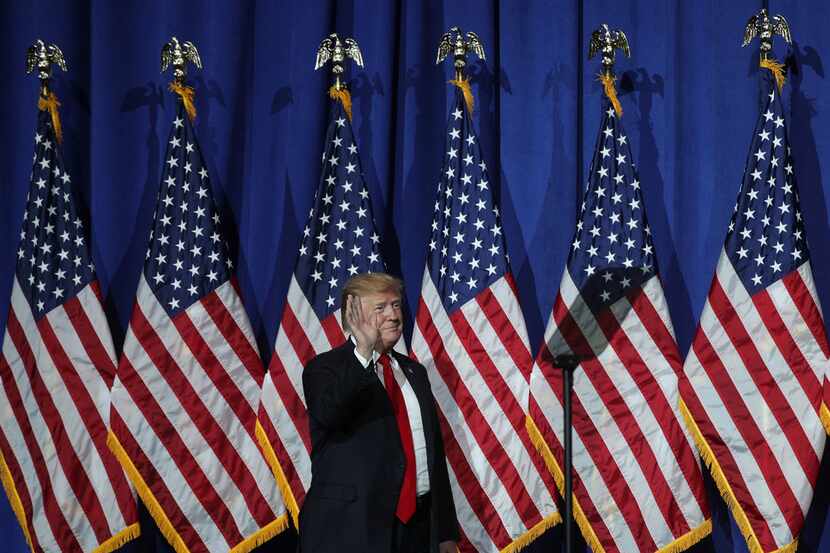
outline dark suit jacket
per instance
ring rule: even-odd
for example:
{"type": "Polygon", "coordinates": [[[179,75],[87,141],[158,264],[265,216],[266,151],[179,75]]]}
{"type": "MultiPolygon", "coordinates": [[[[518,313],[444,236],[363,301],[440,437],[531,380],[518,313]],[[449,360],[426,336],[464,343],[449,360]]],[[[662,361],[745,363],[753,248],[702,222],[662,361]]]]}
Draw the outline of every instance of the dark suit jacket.
{"type": "MultiPolygon", "coordinates": [[[[384,386],[374,372],[374,366],[365,369],[354,355],[354,344],[348,343],[317,356],[305,367],[303,374],[304,393],[308,409],[312,447],[312,482],[299,515],[299,539],[301,553],[357,552],[364,553],[390,553],[397,503],[404,472],[404,456],[395,417],[384,386]]],[[[437,552],[440,541],[458,541],[458,527],[449,481],[436,408],[424,367],[408,357],[392,352],[415,392],[420,405],[426,443],[431,495],[430,535],[431,551],[437,552]]]]}

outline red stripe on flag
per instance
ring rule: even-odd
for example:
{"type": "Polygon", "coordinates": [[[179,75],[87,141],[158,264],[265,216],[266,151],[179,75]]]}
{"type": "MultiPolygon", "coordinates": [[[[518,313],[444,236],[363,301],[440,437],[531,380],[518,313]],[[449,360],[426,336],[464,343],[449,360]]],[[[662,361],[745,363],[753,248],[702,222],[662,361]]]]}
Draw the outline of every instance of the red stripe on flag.
{"type": "MultiPolygon", "coordinates": [[[[512,460],[493,431],[455,366],[442,343],[437,351],[432,351],[436,369],[446,384],[479,446],[510,497],[518,514],[527,527],[530,521],[537,521],[541,519],[541,515],[530,497],[512,460]]],[[[483,352],[483,347],[461,312],[457,311],[450,315],[449,319],[460,342],[501,406],[512,407],[513,411],[505,411],[505,415],[513,423],[525,413],[515,401],[506,385],[501,388],[492,385],[491,379],[495,377],[502,378],[490,359],[483,352]],[[509,405],[509,399],[513,399],[512,406],[509,405]]],[[[434,333],[440,340],[440,336],[430,320],[421,325],[426,333],[434,333]]],[[[428,343],[438,343],[428,339],[428,343]]]]}
{"type": "MultiPolygon", "coordinates": [[[[501,344],[510,354],[517,368],[525,377],[525,381],[529,383],[529,377],[533,361],[523,340],[518,334],[490,289],[486,288],[477,296],[476,300],[499,338],[501,344]]],[[[506,414],[510,413],[510,421],[526,450],[537,472],[551,497],[556,497],[555,484],[531,441],[524,423],[525,415],[524,409],[517,403],[515,398],[510,392],[507,396],[508,406],[499,402],[506,414]]],[[[488,385],[494,392],[494,396],[498,397],[493,388],[496,382],[504,385],[501,389],[509,390],[494,365],[493,380],[486,378],[488,385]]],[[[485,351],[484,356],[493,365],[485,351]]]]}
{"type": "MultiPolygon", "coordinates": [[[[0,354],[0,373],[11,408],[25,442],[27,450],[32,459],[31,463],[39,483],[44,504],[44,512],[55,539],[64,547],[79,551],[81,548],[59,505],[48,474],[46,462],[28,418],[28,411],[23,401],[10,367],[4,355],[0,354]]],[[[57,446],[68,441],[64,436],[64,428],[62,422],[54,423],[54,404],[49,411],[44,405],[49,395],[40,377],[35,359],[12,307],[10,307],[6,329],[19,354],[30,380],[31,393],[39,405],[41,414],[47,427],[50,431],[60,463],[64,464],[57,446]],[[62,433],[60,441],[54,439],[54,432],[62,433]]]]}
{"type": "Polygon", "coordinates": [[[274,451],[282,471],[285,476],[298,507],[302,507],[306,492],[292,459],[285,448],[283,443],[280,439],[270,419],[263,414],[259,421],[274,451]]]}
{"type": "Polygon", "coordinates": [[[116,372],[116,366],[87,315],[76,295],[62,305],[63,306],[89,358],[105,382],[108,389],[112,387],[116,372]]]}
{"type": "MultiPolygon", "coordinates": [[[[614,457],[580,401],[578,394],[574,394],[572,406],[574,429],[579,435],[585,447],[585,451],[598,469],[602,478],[640,549],[652,551],[657,548],[650,533],[643,523],[645,519],[636,498],[633,494],[614,457]]],[[[559,293],[554,308],[555,317],[558,312],[562,319],[556,321],[557,327],[564,332],[562,336],[573,351],[589,351],[590,346],[567,308],[556,308],[564,305],[559,293]]],[[[602,372],[606,369],[597,361],[586,356],[580,365],[586,375],[602,372]]],[[[553,390],[560,402],[564,405],[561,388],[553,390]]],[[[599,396],[607,409],[611,409],[607,400],[599,396]]]]}
{"type": "Polygon", "coordinates": [[[782,282],[788,291],[796,307],[799,311],[803,319],[810,329],[813,336],[820,346],[822,351],[826,357],[830,357],[830,351],[824,325],[823,318],[820,311],[800,273],[792,270],[789,274],[782,278],[782,282]]]}
{"type": "MultiPolygon", "coordinates": [[[[573,493],[577,498],[578,504],[601,544],[607,549],[615,544],[613,537],[590,497],[580,476],[577,471],[572,471],[573,487],[573,493]]],[[[529,414],[549,448],[561,471],[563,466],[564,452],[561,445],[538,404],[531,394],[529,404],[529,414]]],[[[561,372],[553,367],[551,354],[547,347],[542,346],[537,362],[537,366],[545,377],[546,383],[552,388],[556,385],[561,391],[561,379],[556,380],[561,372]]],[[[564,496],[564,483],[562,496],[564,496]]]]}
{"type": "MultiPolygon", "coordinates": [[[[41,338],[77,410],[91,442],[99,455],[111,482],[118,483],[123,477],[123,472],[119,470],[106,445],[106,426],[87,389],[51,326],[48,317],[43,317],[37,323],[41,338]]],[[[66,474],[91,524],[99,543],[106,541],[111,535],[106,515],[95,490],[86,471],[80,468],[88,465],[75,456],[79,465],[66,474]]],[[[127,484],[122,479],[121,484],[127,484]]]]}
{"type": "MultiPolygon", "coordinates": [[[[106,382],[108,388],[112,387],[116,369],[114,364],[87,316],[76,295],[62,305],[90,360],[106,382]]],[[[125,474],[116,460],[106,445],[106,425],[96,408],[94,412],[94,419],[87,424],[94,424],[96,428],[94,434],[88,426],[112,487],[123,518],[128,524],[137,519],[136,506],[132,495],[129,490],[129,484],[125,474]]],[[[94,405],[92,399],[86,392],[85,388],[82,387],[89,405],[94,405]]],[[[45,324],[45,317],[38,325],[45,324]]],[[[71,391],[72,385],[66,383],[71,391]]]]}
{"type": "Polygon", "coordinates": [[[683,376],[683,365],[675,339],[671,333],[649,297],[641,291],[627,295],[628,300],[638,317],[643,322],[643,327],[657,346],[660,352],[674,370],[678,377],[683,376]]]}
{"type": "Polygon", "coordinates": [[[489,287],[482,290],[476,297],[476,301],[487,318],[504,347],[527,382],[529,382],[530,373],[532,369],[533,359],[523,339],[519,335],[490,288],[489,287]]]}
{"type": "Polygon", "coordinates": [[[811,445],[808,437],[770,371],[754,344],[740,317],[734,309],[716,276],[713,281],[708,298],[714,312],[742,360],[759,393],[782,430],[805,474],[814,482],[819,468],[820,460],[811,445]]]}
{"type": "MultiPolygon", "coordinates": [[[[470,358],[493,396],[497,401],[501,410],[511,424],[524,448],[528,453],[540,475],[546,474],[540,459],[537,455],[525,427],[525,411],[515,398],[475,332],[470,326],[461,310],[457,310],[450,317],[455,332],[470,358]]],[[[511,460],[510,466],[515,473],[515,489],[507,486],[518,512],[526,526],[530,527],[543,518],[529,494],[511,460]]],[[[484,303],[497,301],[491,296],[482,300],[484,303]]],[[[555,493],[552,486],[549,490],[553,498],[555,493]]],[[[462,391],[457,388],[449,387],[455,392],[462,391]]],[[[542,479],[547,484],[551,484],[550,479],[542,479]]],[[[465,385],[464,393],[469,393],[465,385]]],[[[505,451],[504,456],[509,457],[505,451]]]]}
{"type": "Polygon", "coordinates": [[[265,372],[259,354],[252,346],[216,291],[214,291],[200,300],[202,305],[227,343],[233,350],[257,385],[261,388],[265,372]]]}
{"type": "MultiPolygon", "coordinates": [[[[207,546],[179,506],[175,496],[167,486],[150,459],[146,455],[115,408],[111,412],[110,422],[112,431],[136,468],[173,527],[185,543],[189,546],[191,551],[208,551],[207,546]]],[[[138,396],[137,392],[130,388],[126,388],[134,402],[138,396]]],[[[121,359],[120,368],[130,364],[127,360],[121,359]]],[[[149,393],[145,388],[141,393],[149,393]]],[[[186,472],[181,474],[187,478],[186,472]]],[[[129,366],[134,375],[134,370],[129,366]]]]}
{"type": "MultiPolygon", "coordinates": [[[[464,454],[453,433],[441,409],[437,409],[441,424],[447,459],[451,464],[460,486],[471,507],[487,533],[494,543],[505,545],[512,541],[489,497],[481,486],[466,460],[464,454]]],[[[463,386],[456,372],[454,379],[449,376],[450,371],[439,367],[453,367],[447,354],[440,335],[435,328],[424,300],[420,298],[416,322],[430,351],[437,370],[445,381],[452,380],[463,386]]],[[[486,432],[482,427],[481,414],[477,413],[476,422],[470,420],[473,415],[466,413],[477,408],[469,405],[470,399],[468,394],[463,397],[465,404],[458,407],[463,412],[473,434],[486,432]]],[[[501,476],[500,465],[492,465],[496,475],[501,476]]],[[[492,452],[491,447],[485,447],[482,452],[492,452]]],[[[495,440],[491,437],[488,441],[488,446],[495,440]]],[[[449,390],[455,390],[454,386],[448,385],[449,390]]],[[[476,436],[479,443],[483,440],[476,436]]]]}
{"type": "MultiPolygon", "coordinates": [[[[255,441],[255,436],[252,427],[256,418],[256,414],[250,404],[229,375],[228,370],[216,356],[198,330],[186,311],[182,311],[171,319],[180,336],[192,354],[196,362],[204,371],[216,390],[224,399],[236,418],[240,421],[248,421],[248,425],[242,425],[255,441]]],[[[180,391],[188,393],[192,390],[192,385],[186,377],[182,380],[176,380],[181,387],[180,391]]],[[[220,429],[219,432],[224,435],[224,431],[220,429]]],[[[184,371],[178,366],[184,376],[184,371]]],[[[205,412],[209,411],[205,405],[205,412]]],[[[228,441],[226,445],[232,445],[228,441]]]]}
{"type": "Polygon", "coordinates": [[[815,394],[815,390],[820,388],[822,384],[816,376],[812,368],[804,357],[776,308],[768,292],[764,289],[752,296],[752,300],[758,310],[762,320],[776,344],[777,348],[797,379],[814,409],[818,414],[822,399],[820,394],[815,394]]]}
{"type": "MultiPolygon", "coordinates": [[[[802,520],[800,512],[794,517],[787,515],[787,506],[798,505],[798,501],[789,486],[765,438],[755,423],[742,397],[729,376],[725,366],[703,331],[699,329],[694,339],[692,347],[698,360],[708,376],[730,418],[732,424],[747,445],[747,449],[755,459],[766,484],[783,513],[792,532],[796,535],[795,529],[800,528],[802,520]]],[[[713,426],[709,433],[703,434],[709,439],[713,436],[717,436],[717,442],[711,446],[725,442],[713,426]]],[[[734,470],[728,473],[731,480],[738,471],[737,465],[733,463],[734,470]]],[[[694,411],[696,420],[705,412],[701,408],[694,411]]]]}
{"type": "MultiPolygon", "coordinates": [[[[87,465],[73,448],[58,408],[54,403],[50,393],[40,394],[39,404],[57,449],[64,445],[63,454],[58,454],[66,477],[89,522],[98,542],[101,543],[110,537],[108,522],[101,503],[85,469],[87,465]]],[[[92,444],[101,456],[108,454],[105,444],[106,429],[92,399],[77,372],[54,333],[47,317],[43,317],[37,323],[39,334],[60,377],[79,414],[85,429],[92,444]]],[[[39,374],[31,376],[33,380],[37,379],[45,392],[47,389],[39,374]]]]}
{"type": "MultiPolygon", "coordinates": [[[[177,430],[166,417],[157,415],[165,412],[152,395],[126,356],[122,356],[122,360],[119,366],[119,375],[124,374],[132,383],[130,389],[131,395],[141,393],[134,401],[155,433],[170,452],[172,459],[179,468],[194,494],[214,521],[228,543],[232,545],[241,541],[242,537],[228,508],[185,445],[177,430]]],[[[139,308],[136,304],[130,325],[137,341],[153,363],[153,367],[164,380],[205,441],[228,472],[227,460],[222,452],[236,451],[222,430],[218,426],[198,394],[187,380],[177,362],[170,354],[139,308]]]]}
{"type": "MultiPolygon", "coordinates": [[[[589,362],[599,370],[585,370],[584,374],[590,379],[627,443],[639,466],[668,527],[674,536],[680,536],[689,532],[690,528],[655,455],[650,443],[640,427],[639,422],[629,408],[621,393],[608,375],[608,371],[598,362],[589,362]]],[[[656,381],[638,352],[620,326],[615,316],[606,308],[597,313],[596,320],[608,340],[608,344],[613,350],[648,405],[668,444],[686,443],[674,412],[656,381]]],[[[680,466],[682,461],[673,450],[676,463],[680,466]]],[[[692,454],[685,447],[683,453],[692,454]]]]}
{"type": "Polygon", "coordinates": [[[284,307],[281,325],[285,331],[288,341],[294,349],[297,356],[304,368],[317,353],[309,340],[303,328],[297,319],[290,303],[291,302],[287,302],[284,307]]]}
{"type": "Polygon", "coordinates": [[[332,348],[335,348],[341,345],[345,342],[346,338],[340,325],[337,320],[334,312],[323,318],[320,322],[324,332],[332,348]]]}
{"type": "MultiPolygon", "coordinates": [[[[9,472],[13,484],[23,510],[23,515],[28,534],[32,541],[32,551],[38,551],[42,550],[37,534],[34,528],[32,519],[33,511],[32,503],[30,493],[24,476],[17,459],[16,454],[11,448],[2,429],[0,429],[0,450],[9,472]]],[[[8,367],[4,357],[0,354],[0,372],[4,372],[8,367]]],[[[4,377],[0,376],[0,381],[4,381],[4,377]]]]}
{"type": "MultiPolygon", "coordinates": [[[[200,366],[205,370],[215,387],[225,400],[235,416],[249,433],[251,440],[256,444],[256,438],[253,431],[256,415],[247,400],[230,377],[227,370],[213,353],[185,311],[172,319],[182,338],[200,366]]],[[[212,417],[196,423],[205,436],[214,432],[219,441],[214,447],[213,436],[208,439],[213,450],[240,492],[252,516],[260,528],[274,520],[275,516],[267,501],[260,491],[256,479],[242,459],[235,445],[212,417]]],[[[223,413],[216,413],[221,417],[223,413]]]]}
{"type": "MultiPolygon", "coordinates": [[[[679,379],[684,377],[676,343],[662,319],[657,312],[649,297],[645,293],[637,295],[631,304],[643,324],[643,328],[647,331],[665,359],[669,362],[679,379]]],[[[696,455],[691,448],[681,445],[681,451],[674,452],[683,475],[695,498],[704,518],[710,518],[709,509],[704,482],[699,467],[696,455]]],[[[682,444],[688,443],[679,422],[677,412],[669,405],[666,397],[660,394],[661,399],[665,400],[672,415],[672,429],[677,424],[677,430],[680,434],[678,441],[682,444]]],[[[665,426],[665,421],[658,417],[658,422],[665,426]]]]}
{"type": "MultiPolygon", "coordinates": [[[[280,359],[278,350],[271,360],[269,371],[276,390],[282,401],[288,414],[292,421],[307,451],[310,453],[311,449],[311,440],[306,407],[287,374],[281,358],[280,359]]],[[[267,413],[263,412],[265,416],[261,418],[267,419],[267,413]]]]}
{"type": "Polygon", "coordinates": [[[511,538],[490,498],[482,487],[466,460],[461,446],[456,439],[441,409],[436,410],[439,419],[446,457],[452,467],[460,488],[471,508],[489,537],[499,548],[511,542],[511,538]]]}
{"type": "MultiPolygon", "coordinates": [[[[773,535],[765,517],[760,513],[748,489],[748,485],[743,478],[731,451],[712,423],[695,391],[686,379],[681,379],[679,383],[680,394],[701,434],[712,451],[714,458],[721,468],[740,507],[751,522],[752,530],[765,552],[778,549],[773,535]]],[[[697,347],[713,349],[704,335],[699,344],[691,346],[698,355],[697,347]]],[[[701,361],[702,367],[706,368],[701,361]]]]}

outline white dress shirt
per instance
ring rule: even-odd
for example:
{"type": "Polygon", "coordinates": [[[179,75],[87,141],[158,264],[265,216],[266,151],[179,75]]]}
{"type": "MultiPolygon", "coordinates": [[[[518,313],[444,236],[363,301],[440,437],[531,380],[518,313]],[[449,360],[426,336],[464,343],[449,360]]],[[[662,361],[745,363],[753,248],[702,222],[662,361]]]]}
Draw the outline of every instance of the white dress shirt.
{"type": "MultiPolygon", "coordinates": [[[[427,452],[421,412],[420,405],[418,399],[407,378],[394,356],[389,355],[393,375],[397,382],[402,392],[412,435],[415,460],[416,482],[417,495],[420,496],[430,491],[430,486],[427,459],[427,452]]],[[[371,359],[374,363],[376,373],[381,383],[385,386],[382,366],[378,360],[380,356],[377,352],[373,350],[371,359]]],[[[364,368],[368,368],[370,360],[364,358],[355,347],[354,354],[364,368]]]]}

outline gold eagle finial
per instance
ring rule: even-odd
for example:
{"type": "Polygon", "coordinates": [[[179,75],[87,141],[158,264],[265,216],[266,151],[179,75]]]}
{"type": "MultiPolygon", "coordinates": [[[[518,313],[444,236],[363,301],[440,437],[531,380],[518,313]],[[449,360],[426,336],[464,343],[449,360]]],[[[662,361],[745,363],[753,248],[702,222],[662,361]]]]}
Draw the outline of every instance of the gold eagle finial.
{"type": "Polygon", "coordinates": [[[322,68],[327,62],[331,61],[332,65],[332,72],[335,77],[335,82],[334,87],[336,91],[345,88],[345,83],[341,82],[341,77],[344,72],[344,64],[347,59],[352,59],[360,68],[364,67],[364,65],[362,53],[356,40],[352,38],[346,38],[341,41],[340,36],[336,33],[332,33],[322,40],[316,54],[315,70],[322,68]]]}
{"type": "Polygon", "coordinates": [[[463,71],[467,64],[466,56],[468,52],[475,53],[481,60],[486,60],[483,43],[475,32],[470,31],[466,33],[466,37],[459,27],[453,26],[443,35],[439,43],[436,60],[436,64],[440,64],[452,51],[454,58],[455,77],[457,81],[462,80],[463,75],[463,71]]]}
{"type": "Polygon", "coordinates": [[[161,54],[161,72],[166,71],[169,66],[173,65],[173,75],[175,83],[182,84],[186,75],[186,65],[188,61],[195,65],[198,69],[202,69],[202,63],[197,49],[193,43],[189,41],[181,42],[174,36],[162,47],[161,54]]]}
{"type": "Polygon", "coordinates": [[[607,24],[603,24],[593,32],[589,44],[589,59],[592,59],[597,53],[601,53],[602,69],[602,73],[607,76],[613,76],[613,66],[615,62],[615,53],[616,49],[622,50],[626,57],[630,57],[630,50],[628,41],[626,35],[621,29],[611,30],[607,24]]]}
{"type": "Polygon", "coordinates": [[[772,49],[772,43],[775,34],[780,35],[788,44],[792,43],[790,28],[786,19],[781,15],[768,16],[766,9],[761,9],[758,13],[750,17],[746,25],[742,47],[746,47],[757,35],[761,43],[760,50],[760,55],[762,60],[767,59],[772,49]]]}

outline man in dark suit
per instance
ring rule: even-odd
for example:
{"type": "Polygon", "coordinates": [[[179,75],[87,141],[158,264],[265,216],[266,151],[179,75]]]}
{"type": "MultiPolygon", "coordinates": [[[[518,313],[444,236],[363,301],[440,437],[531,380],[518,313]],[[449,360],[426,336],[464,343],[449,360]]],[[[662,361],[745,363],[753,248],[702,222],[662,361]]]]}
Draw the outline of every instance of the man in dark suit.
{"type": "Polygon", "coordinates": [[[305,553],[448,553],[457,551],[458,529],[436,409],[424,366],[392,350],[402,335],[401,281],[384,273],[368,273],[351,278],[343,288],[340,317],[350,338],[345,344],[313,358],[303,371],[303,386],[309,416],[312,445],[312,482],[299,516],[300,552],[305,553]]]}

